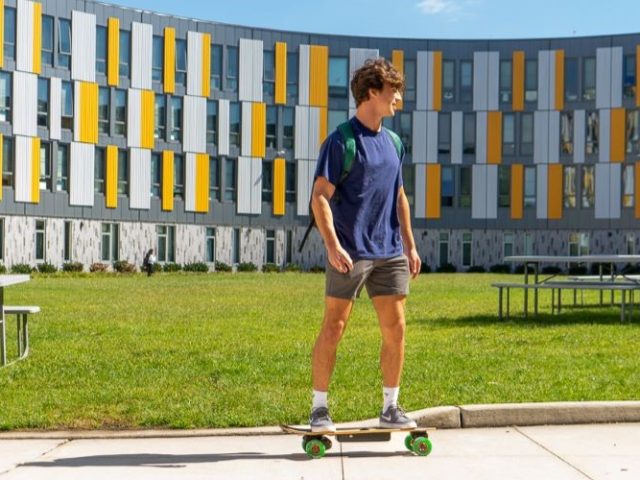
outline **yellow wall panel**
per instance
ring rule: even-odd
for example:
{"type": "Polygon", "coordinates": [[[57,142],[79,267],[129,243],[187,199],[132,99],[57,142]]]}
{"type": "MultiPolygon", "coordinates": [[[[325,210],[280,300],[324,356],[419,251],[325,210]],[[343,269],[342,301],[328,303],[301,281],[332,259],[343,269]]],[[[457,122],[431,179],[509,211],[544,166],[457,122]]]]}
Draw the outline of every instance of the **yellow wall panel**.
{"type": "Polygon", "coordinates": [[[3,62],[4,54],[4,4],[5,4],[4,0],[0,0],[0,68],[4,66],[3,62]]]}
{"type": "Polygon", "coordinates": [[[162,210],[167,211],[172,211],[174,207],[174,198],[173,194],[174,180],[174,151],[163,151],[162,174],[162,210]]]}
{"type": "Polygon", "coordinates": [[[524,194],[524,165],[520,164],[514,164],[511,168],[511,219],[523,219],[524,194]]]}
{"type": "Polygon", "coordinates": [[[525,91],[524,87],[525,81],[525,55],[524,51],[514,51],[512,55],[512,111],[524,111],[525,95],[525,91]]]}
{"type": "Polygon", "coordinates": [[[32,165],[31,176],[31,202],[35,203],[39,203],[40,197],[40,138],[35,136],[32,140],[31,161],[32,165]]]}
{"type": "Polygon", "coordinates": [[[266,157],[266,103],[252,103],[252,157],[266,157]]]}
{"type": "Polygon", "coordinates": [[[433,56],[433,110],[437,111],[441,111],[442,101],[442,51],[434,51],[433,56]]]}
{"type": "Polygon", "coordinates": [[[309,104],[313,106],[327,107],[328,103],[328,47],[314,45],[310,47],[310,65],[309,78],[310,83],[309,104]]]}
{"type": "Polygon", "coordinates": [[[33,73],[41,74],[41,56],[42,34],[42,4],[34,1],[33,6],[33,26],[34,30],[33,45],[33,67],[33,73]]]}
{"type": "Polygon", "coordinates": [[[616,163],[622,163],[625,159],[625,138],[626,134],[625,129],[626,114],[624,108],[616,108],[611,110],[610,129],[610,161],[616,163]]]}
{"type": "MultiPolygon", "coordinates": [[[[392,50],[392,63],[396,70],[397,70],[404,75],[404,50],[392,50]]],[[[401,101],[397,103],[396,108],[398,110],[402,110],[403,106],[403,102],[401,101]]]]}
{"type": "Polygon", "coordinates": [[[119,84],[119,18],[111,17],[108,20],[108,53],[107,60],[108,64],[107,81],[109,86],[118,86],[119,84]]]}
{"type": "Polygon", "coordinates": [[[106,149],[105,168],[105,206],[108,208],[117,208],[117,202],[118,194],[117,196],[118,184],[118,147],[113,145],[108,145],[106,149]]]}
{"type": "Polygon", "coordinates": [[[564,60],[565,59],[564,50],[556,50],[555,53],[555,110],[564,110],[564,60]]]}
{"type": "Polygon", "coordinates": [[[281,216],[285,215],[285,206],[286,204],[285,199],[286,177],[286,163],[284,158],[275,158],[273,162],[273,215],[281,216]]]}
{"type": "Polygon", "coordinates": [[[80,129],[80,136],[79,138],[81,142],[97,144],[98,140],[98,84],[89,82],[80,82],[80,110],[81,114],[80,129]]]}
{"type": "Polygon", "coordinates": [[[164,30],[164,93],[175,93],[175,29],[167,26],[164,30]]]}
{"type": "Polygon", "coordinates": [[[211,86],[210,88],[211,70],[211,58],[210,54],[211,48],[211,35],[205,32],[202,36],[203,45],[202,46],[202,83],[201,81],[202,88],[201,95],[208,98],[210,95],[211,86]]]}
{"type": "Polygon", "coordinates": [[[196,154],[196,200],[195,202],[196,212],[207,213],[209,209],[209,158],[208,154],[196,154]]]}
{"type": "Polygon", "coordinates": [[[328,134],[327,129],[328,131],[328,109],[320,107],[319,112],[319,130],[318,134],[319,136],[319,140],[318,149],[326,138],[328,134]]]}
{"type": "Polygon", "coordinates": [[[502,113],[498,111],[487,112],[487,164],[502,164],[502,113]]]}
{"type": "Polygon", "coordinates": [[[561,219],[563,206],[562,198],[563,190],[563,166],[560,164],[548,164],[548,219],[557,220],[561,219]]]}
{"type": "Polygon", "coordinates": [[[287,44],[284,42],[275,42],[275,94],[274,98],[275,104],[286,104],[287,86],[287,44]]]}
{"type": "Polygon", "coordinates": [[[437,164],[428,164],[426,167],[426,218],[431,219],[439,219],[441,215],[441,165],[437,164]]]}
{"type": "Polygon", "coordinates": [[[154,116],[155,96],[153,90],[143,90],[141,93],[141,148],[154,149],[154,116]]]}

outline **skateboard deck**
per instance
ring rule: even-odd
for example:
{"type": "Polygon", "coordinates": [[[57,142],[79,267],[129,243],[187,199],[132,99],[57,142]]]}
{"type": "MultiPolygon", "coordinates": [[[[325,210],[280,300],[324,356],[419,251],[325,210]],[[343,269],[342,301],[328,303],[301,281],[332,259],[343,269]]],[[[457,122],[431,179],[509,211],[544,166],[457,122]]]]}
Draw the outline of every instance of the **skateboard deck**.
{"type": "Polygon", "coordinates": [[[327,437],[334,436],[338,442],[374,442],[389,441],[393,432],[406,432],[405,445],[407,449],[421,456],[426,456],[432,451],[432,444],[427,433],[434,428],[397,428],[363,427],[359,428],[351,427],[344,427],[338,428],[334,431],[312,431],[310,427],[302,426],[280,425],[281,430],[285,433],[303,436],[302,447],[311,458],[321,458],[332,446],[332,441],[327,437]]]}

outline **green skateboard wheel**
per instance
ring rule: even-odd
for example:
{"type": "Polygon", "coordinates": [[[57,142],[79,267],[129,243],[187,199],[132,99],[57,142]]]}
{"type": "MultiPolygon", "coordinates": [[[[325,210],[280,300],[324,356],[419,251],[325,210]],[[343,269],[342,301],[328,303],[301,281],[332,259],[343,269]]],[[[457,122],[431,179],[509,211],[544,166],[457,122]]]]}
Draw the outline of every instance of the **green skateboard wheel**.
{"type": "Polygon", "coordinates": [[[305,448],[307,455],[312,458],[320,458],[324,456],[326,451],[325,444],[319,439],[313,439],[307,441],[305,448]]]}
{"type": "Polygon", "coordinates": [[[425,437],[418,437],[414,439],[413,444],[412,450],[418,455],[422,456],[426,456],[430,454],[432,450],[432,444],[429,438],[425,437]]]}
{"type": "Polygon", "coordinates": [[[412,435],[410,434],[405,437],[405,442],[404,440],[405,446],[408,450],[413,452],[414,439],[412,435]]]}

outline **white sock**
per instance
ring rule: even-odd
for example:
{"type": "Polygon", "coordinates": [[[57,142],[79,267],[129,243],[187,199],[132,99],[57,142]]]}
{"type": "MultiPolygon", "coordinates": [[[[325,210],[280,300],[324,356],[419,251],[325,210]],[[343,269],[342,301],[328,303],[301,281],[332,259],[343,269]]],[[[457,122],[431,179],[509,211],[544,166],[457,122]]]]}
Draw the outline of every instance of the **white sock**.
{"type": "Polygon", "coordinates": [[[313,397],[312,410],[314,410],[321,407],[327,408],[328,406],[327,395],[328,397],[328,392],[324,392],[315,390],[313,390],[313,397]]]}
{"type": "Polygon", "coordinates": [[[384,406],[382,411],[384,412],[392,405],[397,405],[398,401],[399,391],[400,387],[383,387],[384,406]]]}

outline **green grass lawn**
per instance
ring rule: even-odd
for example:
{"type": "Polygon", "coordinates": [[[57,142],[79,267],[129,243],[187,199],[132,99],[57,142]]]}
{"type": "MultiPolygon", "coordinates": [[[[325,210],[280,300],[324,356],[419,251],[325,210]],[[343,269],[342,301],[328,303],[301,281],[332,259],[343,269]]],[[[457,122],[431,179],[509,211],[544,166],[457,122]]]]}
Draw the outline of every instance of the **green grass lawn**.
{"type": "MultiPolygon", "coordinates": [[[[38,304],[43,311],[30,319],[31,352],[28,359],[0,370],[0,429],[123,428],[185,428],[272,425],[282,422],[306,422],[310,403],[310,353],[322,318],[324,278],[321,274],[162,274],[148,278],[142,275],[34,276],[31,282],[4,289],[7,304],[38,304]]],[[[577,309],[549,316],[549,292],[541,293],[542,316],[527,319],[517,318],[502,322],[497,320],[497,293],[489,283],[517,277],[486,274],[428,274],[413,281],[407,307],[407,349],[400,402],[409,410],[433,406],[479,403],[584,400],[637,400],[640,389],[640,321],[620,323],[619,309],[577,309]]],[[[340,349],[330,394],[333,419],[343,421],[377,416],[381,403],[381,379],[378,362],[380,337],[374,312],[365,293],[355,308],[340,349]]],[[[11,317],[8,342],[11,355],[15,355],[15,323],[11,317]]],[[[521,307],[522,294],[513,294],[512,311],[521,307]]]]}

